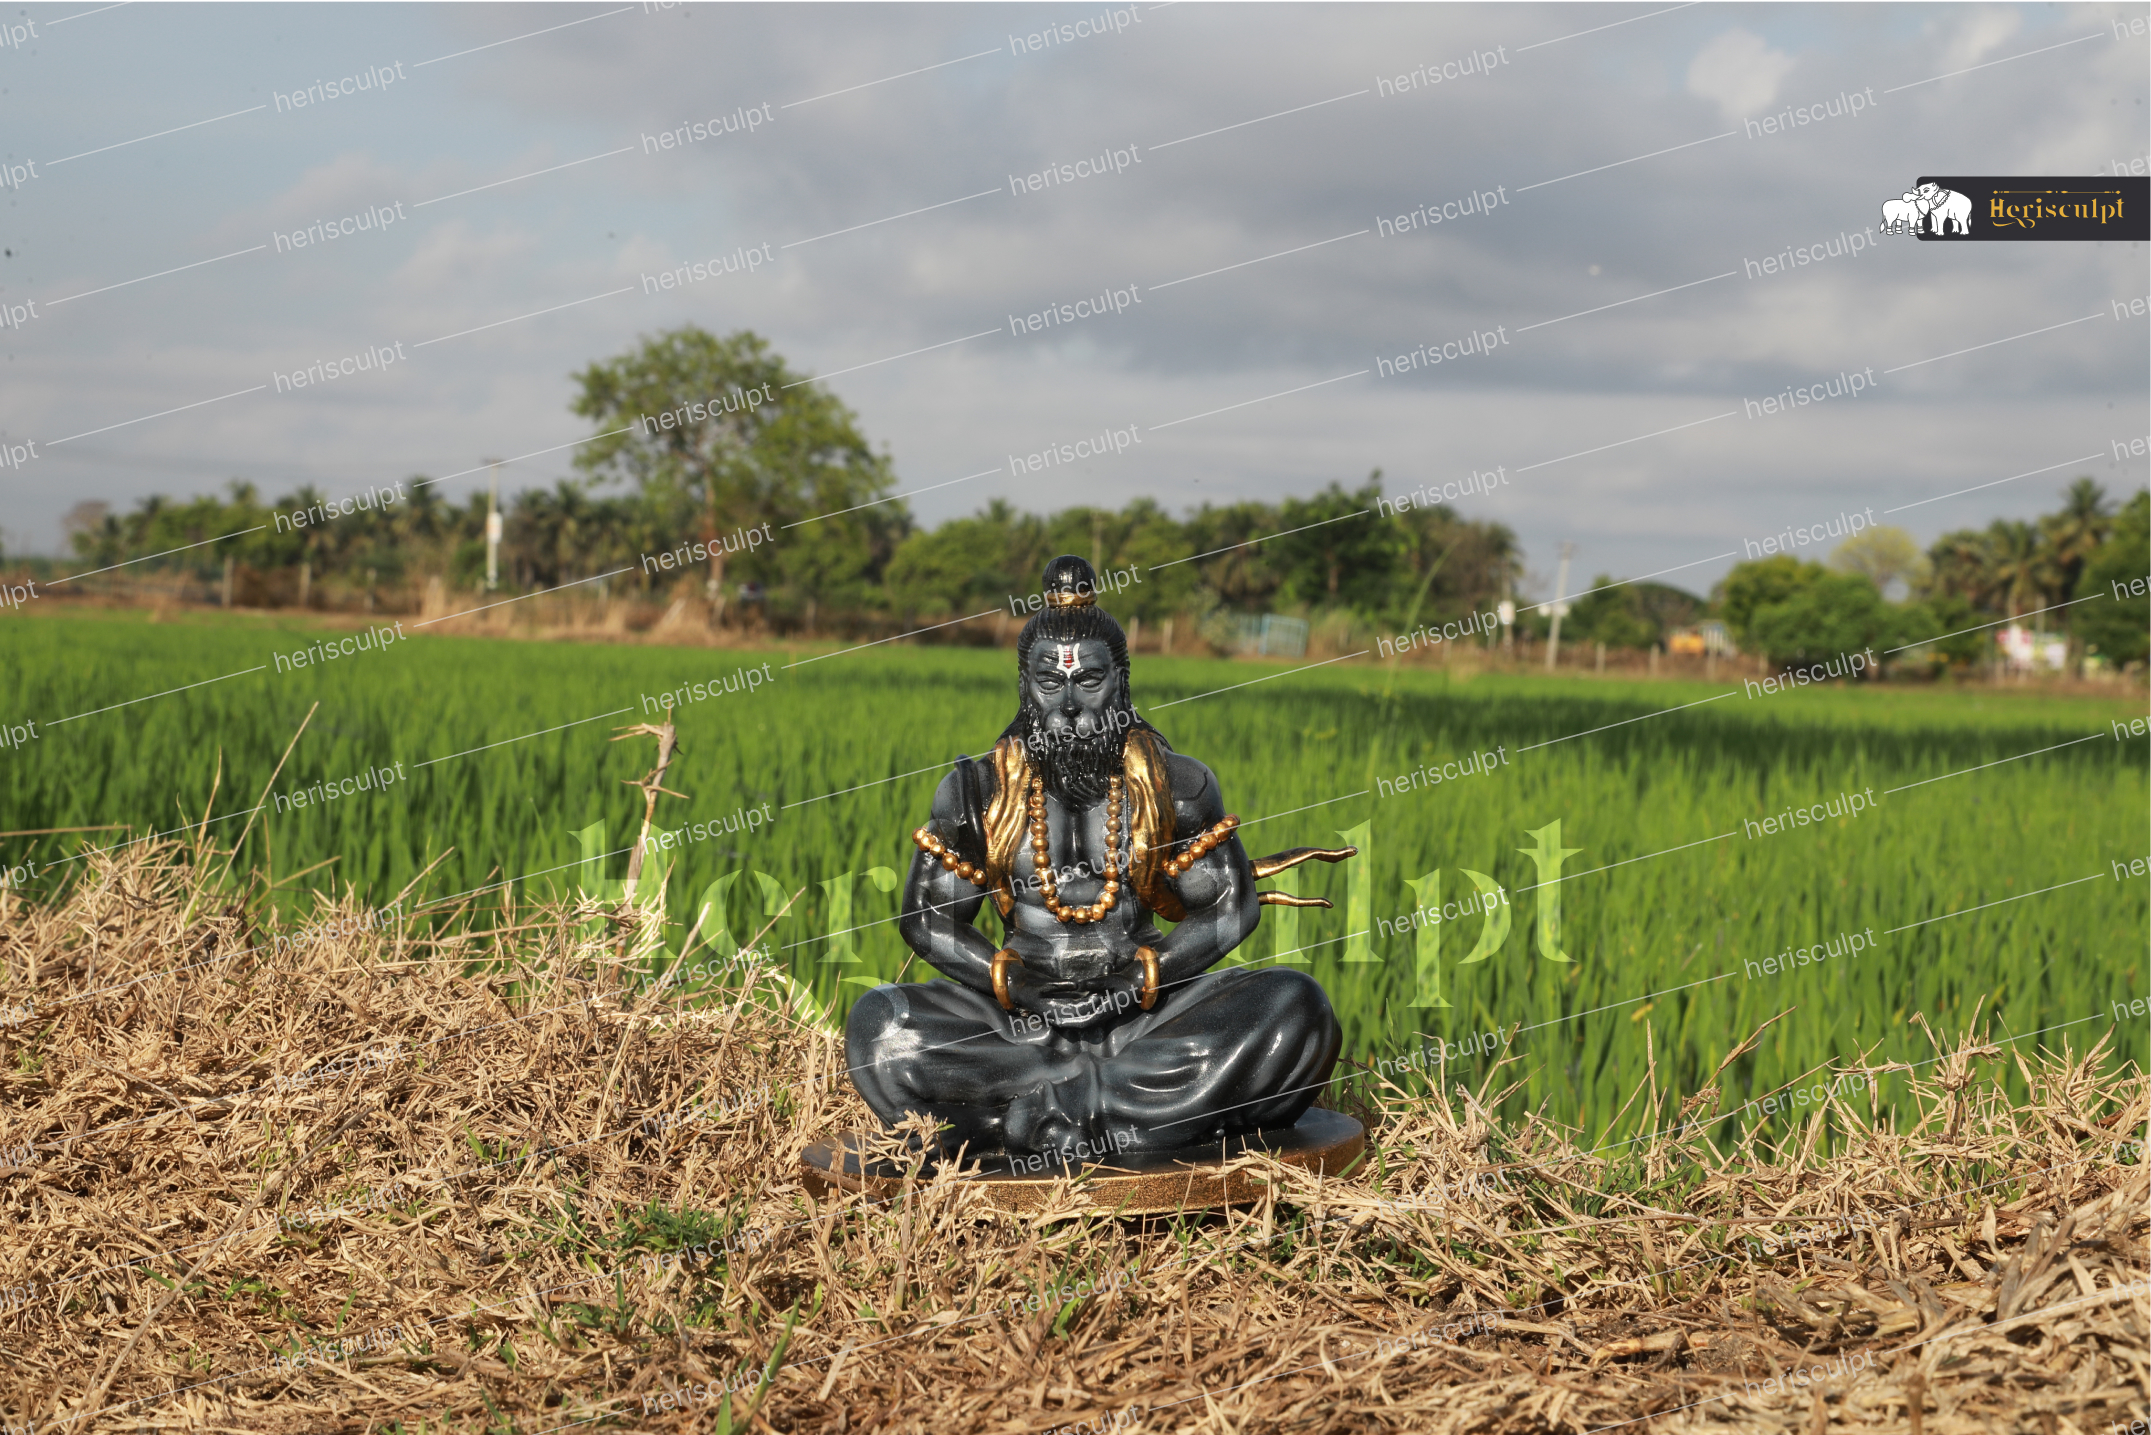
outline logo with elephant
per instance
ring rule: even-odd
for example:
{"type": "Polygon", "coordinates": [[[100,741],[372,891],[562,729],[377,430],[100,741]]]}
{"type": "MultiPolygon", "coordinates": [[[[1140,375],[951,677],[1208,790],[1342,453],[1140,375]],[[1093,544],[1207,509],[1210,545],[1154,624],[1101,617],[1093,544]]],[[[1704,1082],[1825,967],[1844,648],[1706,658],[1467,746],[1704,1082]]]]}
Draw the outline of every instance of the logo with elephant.
{"type": "Polygon", "coordinates": [[[1948,236],[1953,230],[1956,235],[1969,235],[1973,200],[1968,194],[1948,189],[1936,182],[1923,182],[1897,199],[1883,201],[1881,231],[1886,234],[1948,236]]]}

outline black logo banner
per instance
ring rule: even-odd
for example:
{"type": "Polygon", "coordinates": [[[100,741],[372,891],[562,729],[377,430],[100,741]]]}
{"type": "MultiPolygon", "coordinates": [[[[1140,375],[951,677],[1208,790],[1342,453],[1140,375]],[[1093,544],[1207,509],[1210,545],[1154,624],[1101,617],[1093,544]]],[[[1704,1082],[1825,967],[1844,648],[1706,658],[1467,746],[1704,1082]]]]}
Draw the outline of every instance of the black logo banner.
{"type": "Polygon", "coordinates": [[[1913,234],[1925,241],[2151,240],[2151,177],[2105,176],[2086,178],[2026,176],[2000,177],[1922,175],[1912,191],[1913,234]]]}

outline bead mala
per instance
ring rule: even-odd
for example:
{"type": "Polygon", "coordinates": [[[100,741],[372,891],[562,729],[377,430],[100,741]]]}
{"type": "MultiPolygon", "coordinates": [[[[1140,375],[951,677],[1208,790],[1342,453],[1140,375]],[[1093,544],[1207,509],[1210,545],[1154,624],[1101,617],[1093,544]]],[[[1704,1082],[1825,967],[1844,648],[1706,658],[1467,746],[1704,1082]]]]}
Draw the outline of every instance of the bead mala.
{"type": "Polygon", "coordinates": [[[1086,907],[1072,908],[1060,902],[1050,853],[1043,779],[1033,776],[1028,796],[1030,844],[1044,906],[1063,924],[1086,924],[1101,921],[1117,901],[1120,889],[1118,864],[1122,802],[1122,778],[1116,773],[1108,784],[1103,890],[1100,899],[1086,907]]]}

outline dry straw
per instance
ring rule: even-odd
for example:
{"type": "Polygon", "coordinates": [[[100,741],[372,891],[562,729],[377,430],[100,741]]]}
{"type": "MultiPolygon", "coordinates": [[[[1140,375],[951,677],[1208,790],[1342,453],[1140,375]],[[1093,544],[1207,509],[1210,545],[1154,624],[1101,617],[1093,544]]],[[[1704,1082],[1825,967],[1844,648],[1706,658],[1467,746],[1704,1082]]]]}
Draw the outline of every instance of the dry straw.
{"type": "MultiPolygon", "coordinates": [[[[571,910],[521,912],[495,932],[429,937],[360,922],[316,922],[326,938],[286,945],[196,878],[208,854],[145,844],[96,860],[64,901],[40,907],[0,894],[0,1010],[36,1004],[1,1036],[0,1223],[0,1422],[47,1431],[829,1430],[834,1431],[1574,1431],[1653,1427],[2102,1435],[2146,1412],[2145,1080],[2108,1051],[2032,1053],[1967,1040],[1909,1078],[1912,1107],[1878,1115],[1832,1098],[1838,1149],[1824,1150],[1822,1118],[1780,1123],[1784,1146],[1727,1145],[1713,1092],[1667,1113],[1679,1133],[1595,1155],[1543,1121],[1498,1129],[1492,1087],[1416,1096],[1367,1078],[1332,1094],[1370,1120],[1378,1158],[1343,1180],[1267,1166],[1273,1197],[1253,1209],[1180,1221],[1114,1219],[1070,1187],[1062,1210],[1022,1222],[991,1217],[959,1180],[916,1181],[891,1203],[807,1198],[796,1165],[807,1140],[868,1118],[842,1074],[842,1048],[779,978],[681,1008],[681,992],[618,991],[609,943],[571,910]],[[2015,1061],[2032,1096],[2013,1106],[1980,1071],[2015,1061]]],[[[1637,1109],[1654,1114],[1674,1101],[1646,1078],[1637,1109]]]]}

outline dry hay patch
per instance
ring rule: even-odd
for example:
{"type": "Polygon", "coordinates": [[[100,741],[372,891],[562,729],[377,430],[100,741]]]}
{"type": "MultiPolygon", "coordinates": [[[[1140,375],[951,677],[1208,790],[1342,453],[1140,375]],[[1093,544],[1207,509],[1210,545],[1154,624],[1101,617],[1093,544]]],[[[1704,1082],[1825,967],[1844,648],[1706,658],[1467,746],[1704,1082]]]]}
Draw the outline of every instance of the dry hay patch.
{"type": "Polygon", "coordinates": [[[138,846],[99,860],[62,901],[0,909],[0,1022],[0,1073],[0,1266],[0,1418],[46,1430],[380,1431],[754,1428],[781,1431],[1314,1430],[1545,1432],[1656,1426],[2099,1435],[2146,1412],[2145,1179],[2136,1140],[2151,1112],[2141,1072],[2105,1052],[2010,1053],[2032,1096],[2014,1105],[1981,1072],[2002,1053],[1966,1042],[1912,1076],[1917,1114],[1900,1129],[1834,1101],[1844,1141],[1826,1158],[1811,1121],[1778,1150],[1714,1145],[1694,1097],[1647,1143],[1595,1154],[1545,1122],[1499,1123],[1490,1087],[1430,1099],[1355,1080],[1334,1095],[1370,1120],[1379,1159],[1341,1180],[1263,1163],[1271,1196],[1251,1209],[1181,1220],[1117,1220],[1071,1186],[1060,1209],[1020,1221],[982,1212],[975,1188],[942,1175],[885,1202],[807,1196],[796,1161],[808,1139],[868,1121],[842,1073],[841,1047],[782,978],[684,1006],[676,993],[618,992],[575,912],[526,910],[494,931],[420,937],[391,924],[281,944],[169,847],[138,846]]]}

